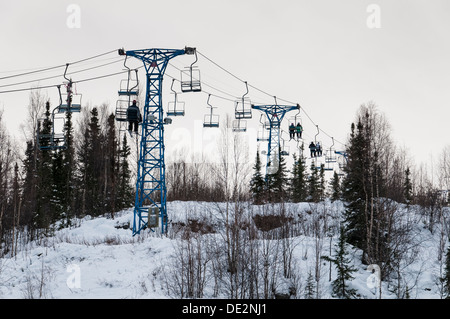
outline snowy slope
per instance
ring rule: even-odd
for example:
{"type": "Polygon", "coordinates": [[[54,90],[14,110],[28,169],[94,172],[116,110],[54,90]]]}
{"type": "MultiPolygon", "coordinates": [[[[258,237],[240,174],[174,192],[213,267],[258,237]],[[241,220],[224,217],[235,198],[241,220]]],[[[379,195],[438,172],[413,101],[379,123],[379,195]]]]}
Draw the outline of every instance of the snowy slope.
{"type": "MultiPolygon", "coordinates": [[[[117,214],[114,220],[102,217],[93,219],[87,217],[78,221],[78,227],[56,231],[55,236],[23,247],[15,257],[5,257],[0,260],[0,298],[174,298],[168,294],[161,271],[163,267],[171,264],[177,240],[154,233],[147,232],[143,235],[132,237],[131,230],[118,227],[132,223],[133,214],[131,208],[117,214]]],[[[408,275],[405,279],[411,289],[410,294],[411,298],[439,298],[438,286],[436,282],[439,271],[436,252],[440,236],[431,233],[418,224],[417,228],[418,232],[417,241],[419,249],[418,257],[412,264],[406,265],[408,275]]],[[[295,246],[293,254],[298,272],[305,281],[308,273],[314,266],[314,255],[317,243],[316,238],[309,236],[299,236],[294,239],[295,246]]],[[[211,203],[185,202],[170,202],[168,208],[172,221],[182,221],[188,215],[193,219],[198,211],[211,213],[212,219],[219,219],[218,205],[211,203]]],[[[351,286],[357,289],[362,298],[376,298],[375,291],[366,283],[370,274],[360,260],[360,252],[354,249],[351,253],[357,272],[351,286]]],[[[328,279],[329,262],[321,261],[320,298],[331,298],[331,284],[328,279]]],[[[287,204],[289,209],[293,209],[306,220],[311,217],[311,203],[287,204]]],[[[321,204],[335,214],[339,214],[343,204],[326,202],[321,204]]],[[[330,237],[325,237],[321,243],[322,255],[328,255],[330,248],[330,237]]],[[[396,298],[384,282],[382,283],[382,298],[396,298]]],[[[333,249],[338,236],[333,235],[331,243],[333,249]]],[[[337,274],[332,267],[332,280],[337,274]]],[[[210,298],[210,293],[206,289],[205,298],[210,298]]],[[[299,299],[304,294],[298,294],[299,299]]]]}

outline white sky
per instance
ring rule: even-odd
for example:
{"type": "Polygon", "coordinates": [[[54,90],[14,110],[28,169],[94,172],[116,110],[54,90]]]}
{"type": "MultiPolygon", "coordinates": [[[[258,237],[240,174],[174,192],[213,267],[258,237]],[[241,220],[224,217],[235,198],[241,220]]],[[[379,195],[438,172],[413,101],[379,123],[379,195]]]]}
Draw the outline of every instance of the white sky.
{"type": "MultiPolygon", "coordinates": [[[[357,110],[361,104],[373,101],[386,116],[392,127],[392,135],[399,146],[407,148],[416,163],[435,160],[445,145],[449,144],[448,123],[450,116],[450,36],[450,2],[446,0],[343,0],[295,0],[234,0],[104,1],[23,0],[0,2],[0,78],[27,70],[64,64],[123,47],[127,50],[153,48],[180,49],[191,46],[248,83],[282,99],[299,103],[320,128],[341,142],[345,142],[357,110]],[[69,28],[67,7],[73,3],[80,8],[80,28],[69,28]],[[368,28],[367,21],[373,12],[366,12],[370,4],[379,5],[381,28],[368,28]]],[[[205,112],[207,95],[203,93],[180,94],[179,100],[185,101],[187,116],[182,119],[175,118],[172,127],[167,129],[166,142],[167,148],[186,132],[190,132],[195,140],[195,125],[200,126],[205,112]]],[[[115,105],[121,75],[78,84],[78,91],[83,94],[83,102],[95,105],[105,102],[115,105]]],[[[11,134],[21,138],[20,125],[25,123],[29,92],[0,94],[0,105],[11,134]]],[[[204,82],[237,96],[245,92],[244,85],[199,56],[199,66],[204,82]]],[[[120,71],[124,66],[119,62],[108,67],[73,75],[73,81],[120,71]]],[[[31,76],[0,80],[0,90],[23,88],[31,84],[3,88],[1,86],[60,73],[50,72],[31,76]]],[[[231,101],[210,98],[219,113],[233,113],[234,107],[231,101]]],[[[120,57],[114,53],[92,62],[73,66],[73,70],[109,62],[120,57]]],[[[271,104],[275,101],[260,92],[250,90],[249,97],[254,101],[271,104]]],[[[183,56],[170,61],[175,66],[182,69],[193,61],[192,56],[183,56]]],[[[248,123],[251,135],[257,133],[259,111],[253,111],[253,120],[248,123]]],[[[171,78],[165,78],[163,102],[166,106],[172,97],[169,93],[171,78]]],[[[317,130],[307,118],[303,117],[306,134],[313,138],[317,130]]],[[[53,105],[57,105],[56,88],[46,91],[53,105]]],[[[170,65],[166,74],[179,78],[179,71],[170,65]]],[[[322,133],[318,138],[325,146],[331,144],[331,139],[322,133]]],[[[63,77],[41,82],[40,85],[56,84],[63,81],[63,77]]],[[[196,129],[207,139],[211,133],[196,129]]]]}

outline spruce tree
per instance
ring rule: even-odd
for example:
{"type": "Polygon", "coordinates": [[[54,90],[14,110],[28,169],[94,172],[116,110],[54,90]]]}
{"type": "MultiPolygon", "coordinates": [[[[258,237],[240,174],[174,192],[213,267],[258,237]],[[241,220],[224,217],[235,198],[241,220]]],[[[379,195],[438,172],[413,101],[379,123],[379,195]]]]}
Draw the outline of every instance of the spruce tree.
{"type": "Polygon", "coordinates": [[[321,164],[319,170],[318,192],[319,201],[323,201],[325,199],[326,195],[326,185],[324,164],[321,164]]]}
{"type": "Polygon", "coordinates": [[[294,153],[294,161],[292,173],[293,176],[291,180],[291,198],[293,202],[302,202],[306,201],[307,197],[306,165],[304,157],[302,155],[297,159],[294,153]]]}
{"type": "Polygon", "coordinates": [[[331,258],[331,256],[323,256],[322,258],[329,261],[335,265],[337,271],[337,275],[336,279],[332,283],[332,296],[342,299],[353,299],[358,297],[357,291],[354,289],[349,287],[348,282],[349,281],[355,278],[351,275],[358,270],[351,266],[351,259],[347,255],[346,241],[345,232],[343,227],[341,227],[339,239],[335,246],[335,258],[331,258]]]}
{"type": "Polygon", "coordinates": [[[405,170],[405,180],[403,188],[404,192],[403,196],[404,198],[404,203],[408,204],[407,205],[411,204],[412,198],[412,185],[410,175],[411,173],[409,167],[405,170]]]}
{"type": "Polygon", "coordinates": [[[76,167],[75,154],[74,131],[72,120],[72,112],[66,112],[65,130],[64,128],[66,143],[66,148],[63,154],[63,159],[64,165],[62,169],[62,174],[65,181],[63,189],[64,189],[63,200],[64,211],[66,219],[66,226],[70,226],[70,219],[76,215],[76,209],[75,205],[76,201],[76,167]]]}
{"type": "Polygon", "coordinates": [[[287,182],[287,174],[286,163],[284,158],[281,154],[280,148],[277,154],[278,158],[278,169],[272,174],[268,174],[267,179],[268,197],[271,202],[280,202],[286,199],[288,194],[287,187],[288,189],[287,182]]]}
{"type": "Polygon", "coordinates": [[[450,247],[447,248],[447,249],[445,265],[445,272],[443,280],[444,286],[444,295],[446,299],[450,299],[450,247]]]}
{"type": "Polygon", "coordinates": [[[119,179],[117,202],[117,209],[123,209],[132,206],[134,197],[133,189],[131,185],[131,172],[129,166],[128,160],[128,156],[131,154],[131,150],[127,143],[127,138],[125,133],[124,133],[122,142],[122,146],[119,152],[119,179]]]}
{"type": "Polygon", "coordinates": [[[332,201],[336,201],[341,199],[341,188],[339,174],[338,176],[337,172],[334,172],[333,177],[330,182],[331,192],[331,199],[332,201]]]}
{"type": "MultiPolygon", "coordinates": [[[[36,209],[33,218],[33,226],[37,229],[43,230],[46,233],[48,233],[51,222],[54,221],[52,200],[53,198],[53,172],[52,153],[51,149],[45,149],[37,153],[36,169],[37,176],[36,187],[37,185],[36,204],[36,209]]],[[[50,118],[50,103],[46,102],[46,115],[41,133],[43,135],[50,134],[52,130],[52,122],[50,118]]]]}
{"type": "Polygon", "coordinates": [[[361,249],[366,250],[366,218],[365,214],[366,210],[366,197],[364,181],[367,180],[365,169],[366,167],[366,146],[367,142],[363,134],[363,124],[359,121],[356,126],[352,122],[349,147],[347,149],[347,164],[345,168],[345,177],[343,181],[343,200],[346,202],[344,215],[346,231],[348,243],[353,245],[361,249]]]}
{"type": "MultiPolygon", "coordinates": [[[[35,157],[35,150],[36,146],[33,140],[29,140],[26,144],[25,157],[23,161],[22,173],[23,177],[21,187],[23,191],[22,194],[22,210],[21,214],[23,223],[30,226],[36,209],[37,201],[37,167],[35,157]]],[[[33,235],[32,231],[30,235],[33,235]]]]}
{"type": "Polygon", "coordinates": [[[315,295],[316,287],[314,278],[310,270],[309,270],[306,284],[305,289],[305,293],[304,295],[305,299],[314,299],[315,297],[315,295]]]}
{"type": "Polygon", "coordinates": [[[313,160],[311,163],[310,169],[310,173],[308,181],[308,200],[312,202],[317,202],[320,200],[319,185],[319,179],[317,167],[316,168],[315,164],[313,160]]]}
{"type": "Polygon", "coordinates": [[[368,264],[380,264],[387,261],[388,244],[389,236],[379,236],[389,231],[384,209],[380,203],[380,199],[386,196],[387,187],[386,178],[382,175],[387,173],[386,162],[382,163],[381,155],[384,151],[383,147],[390,147],[390,144],[384,144],[376,138],[379,118],[372,110],[362,107],[363,113],[358,118],[357,127],[353,123],[347,150],[347,164],[345,168],[346,175],[343,182],[344,189],[343,196],[345,203],[345,210],[344,214],[346,231],[348,243],[362,249],[362,262],[368,264]]]}
{"type": "Polygon", "coordinates": [[[119,166],[116,162],[117,157],[117,153],[119,153],[119,145],[118,145],[115,127],[115,118],[114,114],[110,114],[107,120],[107,128],[105,133],[104,154],[104,170],[102,183],[103,185],[103,194],[102,198],[104,202],[104,207],[105,211],[110,213],[112,218],[114,218],[114,212],[116,211],[117,207],[116,199],[117,195],[117,180],[118,168],[119,166]]]}
{"type": "Polygon", "coordinates": [[[257,151],[255,163],[253,167],[254,172],[252,177],[250,181],[250,189],[252,196],[254,205],[255,204],[259,204],[263,203],[264,196],[265,190],[265,181],[263,176],[261,173],[261,162],[260,158],[259,151],[257,151]]]}
{"type": "Polygon", "coordinates": [[[79,180],[81,194],[81,210],[83,215],[88,214],[95,216],[97,216],[104,212],[104,208],[102,205],[101,193],[102,187],[100,179],[100,174],[102,174],[104,161],[103,155],[103,139],[101,134],[98,116],[98,111],[95,106],[91,111],[91,116],[88,124],[84,131],[83,138],[78,154],[80,167],[78,176],[79,180]]]}

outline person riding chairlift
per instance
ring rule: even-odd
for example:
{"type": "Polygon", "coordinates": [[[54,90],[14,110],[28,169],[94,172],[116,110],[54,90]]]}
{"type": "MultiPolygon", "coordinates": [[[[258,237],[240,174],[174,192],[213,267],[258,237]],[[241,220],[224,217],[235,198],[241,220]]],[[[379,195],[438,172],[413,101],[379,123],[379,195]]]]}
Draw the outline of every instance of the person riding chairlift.
{"type": "Polygon", "coordinates": [[[309,146],[309,147],[311,154],[311,158],[316,157],[316,145],[313,143],[315,142],[311,142],[309,146]]]}
{"type": "Polygon", "coordinates": [[[295,126],[295,130],[297,134],[297,139],[301,139],[302,138],[302,134],[303,128],[301,124],[299,123],[301,122],[298,122],[296,128],[295,126]]]}
{"type": "Polygon", "coordinates": [[[293,123],[291,123],[289,127],[290,140],[293,140],[291,139],[295,138],[295,129],[296,129],[293,123]]]}
{"type": "Polygon", "coordinates": [[[133,100],[133,104],[129,106],[127,110],[127,120],[129,123],[128,130],[131,134],[134,126],[134,132],[138,134],[138,124],[143,121],[142,120],[142,116],[141,116],[139,108],[138,108],[136,100],[133,100]]]}

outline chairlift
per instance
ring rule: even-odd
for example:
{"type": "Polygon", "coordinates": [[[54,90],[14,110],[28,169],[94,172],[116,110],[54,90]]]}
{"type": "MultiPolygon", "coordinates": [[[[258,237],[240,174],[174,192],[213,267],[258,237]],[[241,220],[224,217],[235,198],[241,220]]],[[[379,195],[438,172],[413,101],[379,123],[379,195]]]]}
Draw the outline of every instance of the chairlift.
{"type": "Polygon", "coordinates": [[[177,96],[177,92],[173,89],[173,85],[175,80],[174,78],[172,81],[171,89],[174,95],[174,101],[169,102],[168,104],[168,108],[167,115],[170,116],[184,116],[185,114],[185,102],[178,101],[177,96]]]}
{"type": "Polygon", "coordinates": [[[204,117],[204,121],[203,126],[204,127],[214,128],[219,127],[219,115],[217,115],[213,114],[213,109],[218,107],[213,107],[209,102],[211,94],[209,94],[208,97],[207,103],[210,109],[210,114],[206,114],[204,117]]]}
{"type": "Polygon", "coordinates": [[[131,104],[129,100],[128,99],[126,100],[121,99],[116,102],[115,115],[115,116],[116,121],[122,122],[126,122],[127,120],[127,110],[130,104],[131,104]]]}
{"type": "Polygon", "coordinates": [[[343,176],[345,171],[345,168],[347,164],[347,153],[344,151],[335,151],[335,154],[339,155],[338,159],[337,157],[337,162],[339,169],[338,176],[343,176]]]}
{"type": "Polygon", "coordinates": [[[251,104],[249,97],[244,97],[249,93],[248,86],[247,82],[245,81],[246,88],[246,92],[242,97],[241,99],[236,101],[235,112],[235,118],[238,119],[251,119],[252,117],[251,104]]]}
{"type": "Polygon", "coordinates": [[[233,132],[246,132],[247,128],[247,122],[245,120],[237,119],[238,120],[233,120],[233,124],[232,122],[233,127],[232,128],[233,132]]]}
{"type": "MultiPolygon", "coordinates": [[[[282,138],[282,144],[280,150],[280,155],[284,156],[288,156],[289,154],[289,146],[285,146],[285,141],[282,137],[281,140],[282,138]]],[[[283,130],[282,132],[284,132],[283,130]]]]}
{"type": "Polygon", "coordinates": [[[37,141],[37,145],[40,150],[50,150],[67,149],[66,141],[64,129],[65,130],[65,117],[55,117],[55,111],[59,109],[58,105],[52,112],[50,117],[42,118],[38,120],[36,131],[37,141]]]}
{"type": "Polygon", "coordinates": [[[139,94],[139,86],[138,73],[138,69],[136,69],[132,70],[127,67],[124,62],[125,67],[128,69],[128,75],[127,79],[125,79],[121,80],[119,89],[118,94],[120,96],[138,96],[139,94]],[[135,71],[135,77],[132,76],[132,71],[135,71]]]}
{"type": "Polygon", "coordinates": [[[289,154],[289,146],[283,146],[281,150],[280,155],[284,156],[288,156],[289,154]]]}
{"type": "Polygon", "coordinates": [[[139,90],[138,70],[136,69],[132,70],[126,65],[127,57],[126,55],[124,62],[124,67],[128,70],[128,74],[127,79],[121,80],[120,86],[118,91],[119,99],[116,103],[115,115],[115,119],[120,122],[127,122],[127,109],[133,102],[138,100],[139,90]],[[133,78],[133,70],[135,74],[133,78]]]}
{"type": "Polygon", "coordinates": [[[269,141],[269,133],[268,133],[266,128],[265,123],[263,123],[262,119],[264,115],[262,113],[260,116],[260,126],[257,133],[257,141],[260,142],[265,142],[269,141]]]}
{"type": "Polygon", "coordinates": [[[301,128],[302,128],[300,138],[302,138],[301,136],[303,132],[303,126],[301,117],[299,116],[300,112],[300,105],[298,105],[298,112],[295,116],[291,116],[288,120],[288,128],[290,128],[292,124],[295,128],[294,133],[294,137],[297,137],[297,125],[300,124],[301,128]]]}
{"type": "Polygon", "coordinates": [[[187,67],[187,70],[181,70],[181,91],[184,92],[197,92],[201,91],[200,72],[197,68],[197,67],[192,66],[197,62],[198,59],[196,50],[194,48],[195,60],[190,66],[191,67],[187,67]]]}
{"type": "Polygon", "coordinates": [[[61,93],[60,86],[57,86],[59,91],[60,99],[60,104],[58,108],[58,113],[71,112],[81,112],[81,101],[82,95],[77,93],[75,85],[71,79],[66,76],[69,63],[67,63],[66,68],[64,74],[64,78],[68,81],[65,85],[66,89],[66,93],[61,93]]]}
{"type": "Polygon", "coordinates": [[[332,144],[328,150],[326,151],[325,158],[325,162],[328,163],[336,163],[337,159],[337,157],[333,148],[334,144],[334,139],[332,136],[332,144]]]}
{"type": "MultiPolygon", "coordinates": [[[[317,131],[316,135],[315,133],[314,142],[317,147],[318,142],[320,146],[320,155],[319,155],[315,157],[321,157],[323,153],[323,146],[322,142],[317,140],[317,135],[321,134],[320,133],[320,131],[318,125],[316,125],[317,131]]],[[[317,154],[317,150],[316,148],[316,152],[317,154]]]]}
{"type": "Polygon", "coordinates": [[[62,125],[64,126],[64,118],[54,118],[52,125],[51,131],[47,133],[48,132],[43,132],[38,129],[45,125],[45,122],[48,120],[45,118],[38,120],[38,127],[37,136],[38,146],[40,150],[49,150],[66,149],[67,147],[66,143],[66,139],[64,131],[59,133],[55,133],[54,128],[54,120],[61,120],[63,123],[62,125]]]}
{"type": "Polygon", "coordinates": [[[264,126],[260,126],[257,133],[257,141],[260,142],[265,142],[269,141],[269,136],[266,129],[265,130],[264,126]]]}

